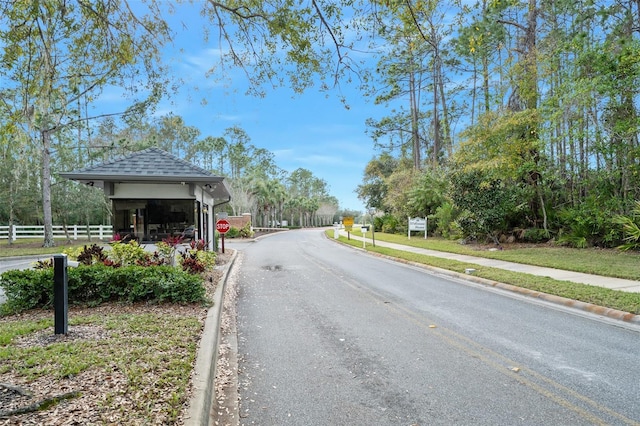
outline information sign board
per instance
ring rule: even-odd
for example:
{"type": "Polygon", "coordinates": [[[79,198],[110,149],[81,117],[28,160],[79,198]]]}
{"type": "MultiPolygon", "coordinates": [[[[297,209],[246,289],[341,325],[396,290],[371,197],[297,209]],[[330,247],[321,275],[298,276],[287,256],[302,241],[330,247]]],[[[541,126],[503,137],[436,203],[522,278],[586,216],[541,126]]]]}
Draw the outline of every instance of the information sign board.
{"type": "Polygon", "coordinates": [[[416,217],[417,218],[413,218],[409,219],[409,230],[412,231],[424,231],[426,228],[426,218],[422,218],[416,217]]]}
{"type": "Polygon", "coordinates": [[[425,240],[427,237],[427,218],[418,218],[420,217],[410,218],[409,216],[408,223],[408,238],[410,239],[411,235],[411,231],[423,231],[425,240]]]}

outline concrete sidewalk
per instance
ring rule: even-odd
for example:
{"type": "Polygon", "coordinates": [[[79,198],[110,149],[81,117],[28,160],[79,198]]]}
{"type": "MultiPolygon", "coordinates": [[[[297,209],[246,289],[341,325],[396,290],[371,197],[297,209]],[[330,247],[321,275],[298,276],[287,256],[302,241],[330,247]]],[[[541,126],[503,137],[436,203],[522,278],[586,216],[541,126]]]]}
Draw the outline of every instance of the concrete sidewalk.
{"type": "MultiPolygon", "coordinates": [[[[629,292],[640,292],[640,281],[631,280],[600,276],[545,267],[536,266],[479,257],[451,253],[419,248],[400,244],[376,240],[376,246],[386,247],[394,249],[435,257],[453,260],[483,266],[491,267],[511,271],[552,278],[557,280],[566,281],[608,288],[610,289],[629,292]]],[[[362,241],[362,237],[351,233],[350,238],[355,240],[362,241]]],[[[369,233],[365,243],[368,245],[372,244],[372,240],[369,233]]],[[[341,230],[340,235],[346,237],[348,232],[341,230]]]]}

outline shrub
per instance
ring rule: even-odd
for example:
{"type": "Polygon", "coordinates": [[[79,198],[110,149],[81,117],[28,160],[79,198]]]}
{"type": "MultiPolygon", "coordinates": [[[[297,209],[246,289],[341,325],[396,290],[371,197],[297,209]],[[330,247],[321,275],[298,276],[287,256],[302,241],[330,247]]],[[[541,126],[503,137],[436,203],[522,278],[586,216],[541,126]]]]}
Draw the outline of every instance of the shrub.
{"type": "Polygon", "coordinates": [[[192,240],[190,243],[190,245],[191,249],[200,250],[205,250],[206,248],[206,243],[204,239],[201,239],[197,240],[192,240]]]}
{"type": "Polygon", "coordinates": [[[144,262],[148,254],[144,250],[137,242],[133,241],[129,243],[113,242],[111,246],[112,248],[109,254],[109,256],[114,262],[123,266],[134,265],[141,261],[144,262]]]}
{"type": "MultiPolygon", "coordinates": [[[[191,274],[170,266],[159,266],[145,267],[134,265],[117,268],[112,268],[99,264],[68,269],[68,295],[69,303],[96,305],[110,301],[122,301],[131,303],[144,301],[186,303],[199,303],[205,301],[205,290],[202,276],[191,274]]],[[[0,285],[3,289],[7,300],[2,306],[2,313],[6,314],[36,308],[50,308],[53,303],[53,269],[8,271],[0,275],[0,285]]]]}
{"type": "Polygon", "coordinates": [[[613,211],[607,206],[592,198],[587,198],[584,203],[576,207],[563,209],[558,214],[558,218],[560,225],[558,243],[578,248],[584,248],[592,246],[611,247],[617,244],[621,241],[620,231],[613,227],[613,222],[610,218],[614,215],[613,211]]]}
{"type": "Polygon", "coordinates": [[[239,236],[242,238],[249,238],[253,237],[254,233],[251,228],[251,224],[252,223],[248,222],[239,230],[239,236]]]}
{"type": "Polygon", "coordinates": [[[72,248],[64,249],[62,253],[67,255],[69,259],[77,260],[78,256],[82,253],[83,249],[84,248],[78,247],[74,248],[72,248]]]}
{"type": "Polygon", "coordinates": [[[538,243],[548,241],[551,236],[548,230],[546,230],[539,228],[528,228],[522,232],[522,240],[526,242],[534,243],[538,243]]]}
{"type": "Polygon", "coordinates": [[[18,312],[39,307],[51,306],[53,303],[53,284],[54,271],[51,267],[46,269],[30,270],[12,270],[5,272],[0,275],[0,284],[5,294],[6,300],[4,304],[0,305],[3,314],[13,312],[18,312]]]}
{"type": "Polygon", "coordinates": [[[454,226],[453,228],[455,213],[455,208],[451,202],[445,201],[436,209],[435,218],[437,226],[437,231],[443,238],[447,239],[452,238],[454,226]]]}
{"type": "Polygon", "coordinates": [[[183,270],[192,274],[198,274],[202,273],[206,270],[215,266],[216,254],[215,252],[204,250],[204,245],[201,250],[196,247],[198,246],[192,244],[192,248],[185,253],[182,254],[180,263],[183,270]]]}
{"type": "Polygon", "coordinates": [[[183,258],[181,264],[183,271],[187,272],[191,274],[199,274],[204,272],[205,268],[203,264],[195,256],[191,256],[183,253],[183,258]]]}
{"type": "Polygon", "coordinates": [[[164,241],[156,243],[157,252],[159,257],[165,260],[166,264],[173,265],[175,264],[174,260],[175,258],[176,247],[170,245],[164,241]]]}
{"type": "Polygon", "coordinates": [[[390,215],[386,215],[383,219],[383,222],[382,231],[388,233],[394,233],[398,232],[399,222],[394,216],[390,215]]]}
{"type": "Polygon", "coordinates": [[[376,216],[373,220],[374,231],[377,232],[381,232],[383,223],[383,221],[382,217],[376,216]]]}
{"type": "Polygon", "coordinates": [[[231,226],[225,235],[225,238],[236,238],[240,235],[240,231],[238,228],[231,226]]]}
{"type": "Polygon", "coordinates": [[[91,265],[95,263],[102,263],[108,258],[103,248],[95,244],[89,246],[85,245],[81,252],[77,256],[77,261],[85,265],[91,265]]]}
{"type": "Polygon", "coordinates": [[[629,216],[619,215],[614,218],[613,223],[621,225],[624,235],[624,243],[617,247],[622,250],[636,250],[640,249],[640,201],[636,201],[632,210],[629,216]]]}

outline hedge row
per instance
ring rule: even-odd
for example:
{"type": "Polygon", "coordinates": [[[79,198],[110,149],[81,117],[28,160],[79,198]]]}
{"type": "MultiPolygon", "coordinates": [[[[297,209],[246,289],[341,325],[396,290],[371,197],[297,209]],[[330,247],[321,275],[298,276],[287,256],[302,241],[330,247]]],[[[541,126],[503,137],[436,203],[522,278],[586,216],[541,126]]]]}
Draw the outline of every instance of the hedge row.
{"type": "MultiPolygon", "coordinates": [[[[135,265],[117,268],[97,264],[90,266],[81,265],[76,268],[68,268],[68,299],[70,304],[85,304],[94,306],[111,301],[123,301],[132,303],[141,301],[187,303],[205,302],[205,290],[202,277],[170,266],[139,266],[135,265]]],[[[0,275],[0,283],[7,300],[1,307],[3,315],[35,308],[52,308],[54,298],[54,268],[32,270],[16,270],[8,271],[0,275]]]]}

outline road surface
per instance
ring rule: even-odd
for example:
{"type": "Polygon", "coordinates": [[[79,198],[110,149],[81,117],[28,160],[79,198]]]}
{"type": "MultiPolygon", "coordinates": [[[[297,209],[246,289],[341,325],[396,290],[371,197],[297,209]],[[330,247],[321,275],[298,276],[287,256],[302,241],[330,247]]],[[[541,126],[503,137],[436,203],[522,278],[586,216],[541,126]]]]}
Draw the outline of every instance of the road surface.
{"type": "Polygon", "coordinates": [[[328,240],[319,229],[284,232],[252,243],[228,243],[229,247],[242,250],[242,264],[238,276],[238,335],[240,410],[241,424],[276,425],[428,425],[475,424],[498,425],[572,425],[601,424],[640,425],[640,329],[634,325],[619,323],[457,279],[436,275],[421,269],[377,258],[328,240]]]}

